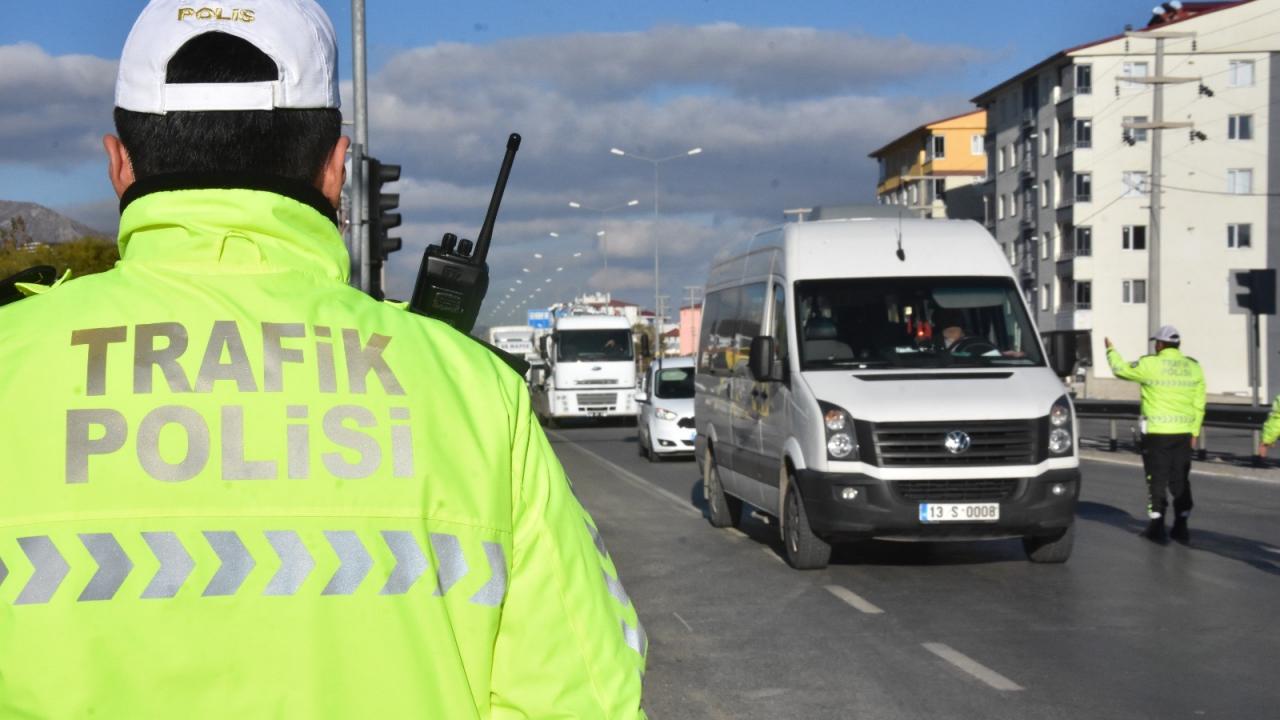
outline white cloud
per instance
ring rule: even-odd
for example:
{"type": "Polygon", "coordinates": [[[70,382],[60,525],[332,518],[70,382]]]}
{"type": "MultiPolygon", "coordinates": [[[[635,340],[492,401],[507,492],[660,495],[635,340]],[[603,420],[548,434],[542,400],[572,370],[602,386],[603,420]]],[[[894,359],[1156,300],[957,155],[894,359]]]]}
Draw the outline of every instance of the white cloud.
{"type": "Polygon", "coordinates": [[[0,97],[5,99],[0,105],[0,157],[5,162],[25,162],[54,167],[66,167],[89,159],[100,152],[100,137],[110,130],[116,62],[83,55],[51,56],[39,47],[29,44],[0,46],[0,97]]]}

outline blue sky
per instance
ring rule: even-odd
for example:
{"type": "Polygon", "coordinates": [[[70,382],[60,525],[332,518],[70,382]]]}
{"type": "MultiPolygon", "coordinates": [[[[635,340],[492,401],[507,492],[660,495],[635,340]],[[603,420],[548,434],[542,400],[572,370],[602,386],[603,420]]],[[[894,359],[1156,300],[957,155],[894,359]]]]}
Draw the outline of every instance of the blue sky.
{"type": "MultiPolygon", "coordinates": [[[[501,283],[516,277],[533,249],[565,258],[586,247],[601,227],[611,231],[610,278],[588,266],[584,285],[632,292],[641,301],[654,241],[681,262],[664,291],[679,296],[681,284],[695,283],[709,252],[727,237],[779,219],[781,207],[867,200],[874,190],[874,166],[865,153],[923,121],[968,109],[968,98],[1062,48],[1118,32],[1125,23],[1145,24],[1151,0],[937,2],[656,0],[640,3],[558,0],[538,2],[368,0],[373,146],[377,155],[405,166],[406,247],[392,270],[393,283],[407,283],[422,247],[444,230],[479,224],[506,132],[519,130],[527,136],[503,219],[508,237],[493,261],[501,283]],[[651,170],[607,155],[610,144],[657,156],[705,145],[704,156],[664,168],[664,222],[642,225],[638,215],[604,220],[567,209],[568,198],[600,207],[633,197],[652,207],[651,170]],[[547,239],[552,231],[579,239],[555,243],[547,239]]],[[[23,61],[0,63],[0,89],[9,107],[0,109],[0,199],[33,201],[56,207],[109,232],[114,221],[111,196],[95,146],[97,137],[110,129],[111,66],[142,2],[55,0],[50,3],[6,3],[0,48],[23,61]]],[[[335,22],[342,45],[344,78],[350,77],[349,3],[321,0],[335,22]]]]}

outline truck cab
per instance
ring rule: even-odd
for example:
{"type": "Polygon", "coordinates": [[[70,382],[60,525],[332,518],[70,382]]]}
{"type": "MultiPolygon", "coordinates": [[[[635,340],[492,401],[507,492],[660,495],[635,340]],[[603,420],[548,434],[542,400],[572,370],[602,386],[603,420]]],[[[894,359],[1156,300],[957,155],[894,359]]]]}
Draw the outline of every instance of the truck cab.
{"type": "Polygon", "coordinates": [[[539,381],[533,385],[533,408],[539,418],[550,425],[569,418],[606,418],[615,417],[635,419],[636,361],[631,327],[625,317],[585,315],[556,318],[551,332],[540,339],[539,353],[547,366],[539,381]]]}

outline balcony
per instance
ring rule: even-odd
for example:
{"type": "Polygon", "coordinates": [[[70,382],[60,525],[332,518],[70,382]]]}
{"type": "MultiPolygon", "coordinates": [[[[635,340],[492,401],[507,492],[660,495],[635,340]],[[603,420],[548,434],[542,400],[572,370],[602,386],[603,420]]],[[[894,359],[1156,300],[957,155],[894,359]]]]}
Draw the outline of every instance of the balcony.
{"type": "Polygon", "coordinates": [[[1090,303],[1060,303],[1055,314],[1056,330],[1092,330],[1092,315],[1090,303]]]}

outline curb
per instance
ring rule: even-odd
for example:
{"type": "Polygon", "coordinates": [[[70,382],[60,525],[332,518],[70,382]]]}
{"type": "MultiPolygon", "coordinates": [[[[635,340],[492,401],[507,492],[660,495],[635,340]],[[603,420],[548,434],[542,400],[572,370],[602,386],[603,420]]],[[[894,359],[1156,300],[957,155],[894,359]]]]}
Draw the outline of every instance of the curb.
{"type": "MultiPolygon", "coordinates": [[[[1272,469],[1238,468],[1211,461],[1192,461],[1192,474],[1220,478],[1224,478],[1272,484],[1280,484],[1280,470],[1272,469]]],[[[1124,451],[1114,452],[1081,448],[1078,455],[1083,460],[1136,467],[1142,467],[1142,461],[1136,454],[1124,451]]]]}

